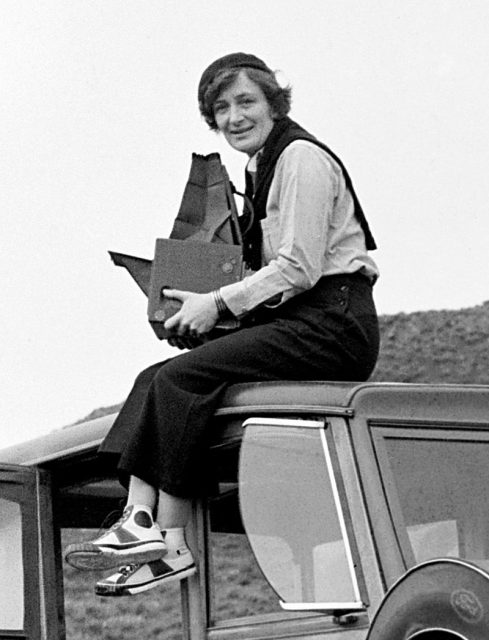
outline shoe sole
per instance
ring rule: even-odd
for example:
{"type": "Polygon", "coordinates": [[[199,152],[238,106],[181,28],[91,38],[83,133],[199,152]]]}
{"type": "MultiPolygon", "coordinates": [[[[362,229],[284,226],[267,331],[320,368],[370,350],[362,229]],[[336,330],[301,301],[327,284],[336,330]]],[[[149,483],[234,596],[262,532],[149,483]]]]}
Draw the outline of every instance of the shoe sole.
{"type": "Polygon", "coordinates": [[[88,571],[112,569],[120,567],[121,565],[134,563],[141,564],[162,558],[167,552],[166,546],[159,542],[145,544],[140,547],[133,547],[126,549],[114,549],[102,548],[89,542],[85,543],[77,543],[69,546],[66,551],[65,556],[66,562],[76,569],[88,571]]]}
{"type": "Polygon", "coordinates": [[[119,584],[107,585],[96,584],[95,589],[95,594],[104,597],[119,597],[135,595],[146,591],[161,585],[178,580],[182,580],[195,574],[196,572],[196,566],[193,565],[167,574],[163,577],[157,577],[140,584],[131,586],[117,585],[119,584]]]}

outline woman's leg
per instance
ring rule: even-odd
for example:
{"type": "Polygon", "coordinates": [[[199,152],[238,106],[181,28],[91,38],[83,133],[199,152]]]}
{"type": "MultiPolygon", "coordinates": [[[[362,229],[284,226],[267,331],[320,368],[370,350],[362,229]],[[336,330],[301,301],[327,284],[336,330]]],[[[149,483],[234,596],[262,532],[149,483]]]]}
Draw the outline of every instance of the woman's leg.
{"type": "MultiPolygon", "coordinates": [[[[349,288],[344,279],[329,283],[311,302],[311,296],[296,309],[290,305],[277,320],[236,332],[164,363],[151,371],[151,378],[143,405],[131,430],[132,436],[124,449],[119,469],[126,476],[144,477],[147,484],[159,487],[157,521],[164,530],[165,540],[171,532],[178,532],[177,537],[185,548],[183,533],[190,509],[189,497],[205,489],[205,478],[209,475],[205,454],[208,442],[210,421],[227,386],[233,382],[284,379],[327,379],[332,380],[365,379],[373,367],[378,348],[375,310],[356,283],[349,288]]],[[[159,568],[158,578],[165,579],[169,571],[159,568]]],[[[117,574],[109,579],[118,583],[123,576],[117,574]]]]}
{"type": "MultiPolygon", "coordinates": [[[[159,526],[154,521],[153,514],[158,496],[157,490],[149,484],[136,476],[131,476],[129,483],[127,502],[121,518],[107,531],[92,541],[72,544],[66,550],[65,557],[68,563],[77,568],[86,570],[107,569],[130,563],[145,563],[162,557],[167,552],[167,546],[159,526]]],[[[177,515],[178,511],[176,506],[172,510],[170,499],[166,506],[168,513],[177,515]]]]}
{"type": "Polygon", "coordinates": [[[131,476],[129,481],[128,494],[126,506],[146,506],[153,510],[157,503],[157,510],[156,521],[161,529],[181,527],[185,527],[190,517],[191,503],[190,499],[176,497],[161,490],[159,491],[141,479],[136,476],[131,476]]]}
{"type": "Polygon", "coordinates": [[[196,571],[194,559],[185,539],[185,527],[190,517],[191,503],[189,499],[177,497],[156,489],[137,476],[131,476],[129,481],[127,503],[121,519],[107,532],[92,542],[71,545],[66,552],[66,560],[78,569],[104,569],[122,565],[116,573],[97,582],[95,589],[96,595],[109,596],[120,596],[136,594],[161,584],[193,575],[196,571]],[[156,522],[152,519],[156,502],[157,512],[156,522]]]}
{"type": "MultiPolygon", "coordinates": [[[[185,528],[190,516],[191,503],[190,499],[176,497],[159,490],[156,522],[164,540],[166,547],[165,554],[159,559],[121,567],[117,572],[97,582],[95,586],[95,595],[106,596],[127,596],[136,594],[173,581],[189,577],[196,572],[196,567],[192,553],[187,544],[185,537],[185,528]]],[[[137,499],[144,497],[144,490],[140,495],[136,487],[137,483],[133,483],[134,494],[137,499]]]]}
{"type": "Polygon", "coordinates": [[[144,505],[153,510],[156,504],[157,494],[157,490],[143,480],[135,476],[131,476],[130,479],[128,489],[128,494],[126,506],[137,505],[144,505]]]}
{"type": "Polygon", "coordinates": [[[186,353],[148,368],[139,375],[129,397],[100,449],[101,453],[113,453],[119,455],[119,473],[123,483],[134,475],[173,496],[190,497],[207,491],[205,479],[209,476],[205,455],[213,415],[227,387],[232,383],[282,379],[365,380],[372,370],[378,353],[378,328],[371,289],[365,278],[352,276],[334,276],[324,279],[311,290],[294,298],[269,313],[255,325],[224,336],[186,353]]]}
{"type": "Polygon", "coordinates": [[[342,314],[338,313],[338,320],[327,318],[320,326],[306,321],[280,320],[244,329],[209,343],[175,358],[161,367],[152,380],[137,422],[133,425],[132,436],[127,442],[119,462],[119,470],[124,476],[135,475],[171,495],[183,498],[195,497],[206,493],[212,485],[211,471],[208,466],[208,447],[212,434],[213,416],[227,387],[234,383],[272,380],[313,379],[346,380],[348,376],[350,341],[344,347],[339,338],[345,324],[342,314]]]}
{"type": "MultiPolygon", "coordinates": [[[[193,556],[187,544],[185,537],[185,527],[190,517],[191,503],[189,499],[176,497],[162,491],[158,491],[156,524],[160,530],[166,546],[164,555],[159,559],[123,566],[115,573],[97,582],[95,588],[95,594],[103,596],[126,596],[136,594],[166,583],[191,576],[197,571],[193,556]]],[[[152,503],[156,492],[152,487],[137,477],[132,476],[129,485],[128,506],[134,502],[139,505],[145,501],[152,503]]]]}
{"type": "Polygon", "coordinates": [[[174,496],[160,490],[158,493],[158,506],[156,518],[156,522],[162,530],[177,528],[184,528],[189,521],[191,509],[191,500],[187,498],[182,498],[174,496]]]}

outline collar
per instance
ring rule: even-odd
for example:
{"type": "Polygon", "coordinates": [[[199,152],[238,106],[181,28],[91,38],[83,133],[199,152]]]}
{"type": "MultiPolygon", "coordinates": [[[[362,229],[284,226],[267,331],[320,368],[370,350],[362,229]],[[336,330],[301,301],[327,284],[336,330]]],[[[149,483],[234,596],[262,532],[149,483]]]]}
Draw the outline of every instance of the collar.
{"type": "Polygon", "coordinates": [[[246,166],[246,170],[250,173],[252,173],[256,174],[259,160],[263,152],[263,147],[257,151],[249,160],[246,166]]]}

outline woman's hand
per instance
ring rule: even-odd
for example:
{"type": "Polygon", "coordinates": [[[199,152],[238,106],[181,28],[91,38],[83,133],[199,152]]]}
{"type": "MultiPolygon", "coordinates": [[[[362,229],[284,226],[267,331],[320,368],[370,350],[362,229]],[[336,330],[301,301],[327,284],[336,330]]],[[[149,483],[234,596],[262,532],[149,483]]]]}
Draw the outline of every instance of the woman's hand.
{"type": "Polygon", "coordinates": [[[183,336],[173,335],[167,339],[168,344],[181,350],[191,350],[200,345],[204,343],[205,339],[203,338],[183,336]]]}
{"type": "Polygon", "coordinates": [[[214,328],[219,318],[217,307],[213,297],[212,293],[201,294],[190,292],[171,289],[164,289],[162,293],[165,297],[178,300],[182,303],[181,309],[164,323],[165,329],[172,331],[180,336],[199,337],[204,335],[214,328]]]}

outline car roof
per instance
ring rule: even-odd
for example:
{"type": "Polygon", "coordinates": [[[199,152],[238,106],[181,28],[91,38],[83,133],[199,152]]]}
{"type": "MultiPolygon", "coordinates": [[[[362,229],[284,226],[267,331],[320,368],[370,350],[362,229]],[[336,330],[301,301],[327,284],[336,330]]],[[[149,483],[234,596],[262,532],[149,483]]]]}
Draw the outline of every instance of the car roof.
{"type": "MultiPolygon", "coordinates": [[[[369,415],[391,419],[395,417],[413,418],[417,413],[447,420],[466,418],[469,411],[472,421],[488,422],[489,385],[453,385],[389,383],[380,382],[370,383],[310,381],[280,381],[238,384],[229,387],[216,414],[217,416],[301,414],[342,415],[353,417],[357,415],[369,415]]],[[[112,426],[117,414],[112,414],[59,429],[25,442],[0,450],[0,463],[30,465],[37,465],[96,449],[112,426]]]]}

